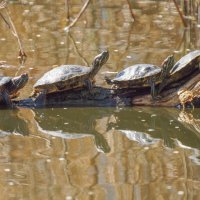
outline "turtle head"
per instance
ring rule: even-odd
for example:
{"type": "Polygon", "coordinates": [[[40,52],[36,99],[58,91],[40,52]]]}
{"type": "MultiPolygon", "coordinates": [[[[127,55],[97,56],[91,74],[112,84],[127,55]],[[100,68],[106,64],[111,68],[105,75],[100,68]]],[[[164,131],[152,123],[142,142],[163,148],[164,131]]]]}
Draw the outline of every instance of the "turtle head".
{"type": "Polygon", "coordinates": [[[95,57],[93,62],[92,65],[91,75],[94,76],[95,76],[100,69],[107,61],[109,57],[109,53],[106,49],[106,51],[104,51],[95,57]]]}
{"type": "Polygon", "coordinates": [[[18,90],[24,87],[28,81],[29,78],[27,73],[24,73],[19,76],[13,78],[12,81],[16,89],[17,90],[18,90]]]}
{"type": "Polygon", "coordinates": [[[174,55],[171,55],[169,56],[165,59],[161,65],[162,69],[162,79],[164,79],[170,75],[170,71],[174,65],[175,61],[174,55]]]}

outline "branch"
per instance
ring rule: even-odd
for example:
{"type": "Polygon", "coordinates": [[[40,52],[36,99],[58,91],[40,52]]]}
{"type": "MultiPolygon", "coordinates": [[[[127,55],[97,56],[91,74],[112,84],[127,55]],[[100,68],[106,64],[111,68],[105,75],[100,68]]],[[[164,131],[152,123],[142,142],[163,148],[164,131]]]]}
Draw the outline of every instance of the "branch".
{"type": "Polygon", "coordinates": [[[72,42],[75,50],[77,54],[78,54],[81,59],[82,57],[83,62],[87,65],[85,66],[89,66],[89,63],[87,61],[82,55],[79,51],[77,46],[74,40],[74,39],[70,33],[68,33],[68,36],[72,42]]]}
{"type": "Polygon", "coordinates": [[[9,14],[9,11],[6,7],[5,10],[6,8],[6,13],[8,17],[10,25],[11,30],[13,34],[17,39],[19,45],[20,53],[19,51],[19,56],[26,57],[27,57],[27,56],[25,52],[20,38],[18,34],[14,24],[9,14]]]}
{"type": "Polygon", "coordinates": [[[86,2],[77,16],[70,25],[64,28],[64,29],[67,33],[71,27],[73,27],[82,15],[88,6],[90,2],[90,0],[87,0],[86,2]]]}
{"type": "Polygon", "coordinates": [[[6,1],[2,1],[0,4],[0,9],[2,9],[6,7],[7,6],[7,2],[6,1]]]}
{"type": "Polygon", "coordinates": [[[70,17],[69,8],[69,0],[65,0],[65,7],[67,20],[69,21],[70,17]]]}
{"type": "Polygon", "coordinates": [[[2,15],[4,14],[0,13],[0,16],[6,24],[10,30],[13,35],[17,38],[17,41],[19,46],[19,50],[20,62],[23,63],[24,63],[27,56],[24,50],[21,40],[13,22],[10,16],[9,11],[7,7],[7,3],[6,1],[2,1],[0,4],[0,9],[5,9],[5,12],[7,16],[8,20],[7,22],[7,19],[2,15]]]}
{"type": "Polygon", "coordinates": [[[187,27],[187,24],[183,16],[182,12],[181,12],[177,3],[176,0],[173,0],[173,1],[178,12],[184,26],[185,27],[187,27]]]}
{"type": "Polygon", "coordinates": [[[127,0],[127,4],[128,4],[131,15],[133,19],[134,22],[135,20],[135,15],[132,9],[131,5],[130,0],[127,0]]]}

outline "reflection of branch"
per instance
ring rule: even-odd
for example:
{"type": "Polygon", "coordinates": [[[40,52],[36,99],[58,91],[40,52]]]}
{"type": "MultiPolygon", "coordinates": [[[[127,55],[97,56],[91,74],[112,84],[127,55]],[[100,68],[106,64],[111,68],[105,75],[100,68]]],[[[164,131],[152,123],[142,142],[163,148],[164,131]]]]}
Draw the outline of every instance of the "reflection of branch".
{"type": "Polygon", "coordinates": [[[86,2],[77,16],[69,26],[65,27],[64,31],[65,29],[65,31],[69,31],[69,29],[75,25],[75,24],[79,19],[86,9],[90,2],[90,0],[87,0],[86,2]]]}
{"type": "Polygon", "coordinates": [[[89,63],[87,61],[82,55],[79,51],[77,46],[71,34],[69,33],[68,35],[72,42],[75,48],[76,53],[81,57],[86,65],[89,66],[89,63]]]}
{"type": "Polygon", "coordinates": [[[182,12],[181,12],[177,3],[176,0],[173,0],[173,1],[178,12],[184,26],[185,27],[187,27],[187,24],[183,16],[182,12]]]}
{"type": "Polygon", "coordinates": [[[131,5],[130,0],[127,0],[127,4],[128,4],[131,15],[134,21],[135,21],[135,15],[132,9],[131,5]]]}

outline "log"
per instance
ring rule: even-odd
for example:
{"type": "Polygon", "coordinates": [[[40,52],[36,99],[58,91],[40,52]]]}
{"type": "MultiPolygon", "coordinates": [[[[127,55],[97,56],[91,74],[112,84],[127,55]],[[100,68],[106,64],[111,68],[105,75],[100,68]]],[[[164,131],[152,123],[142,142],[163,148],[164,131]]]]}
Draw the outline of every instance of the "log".
{"type": "Polygon", "coordinates": [[[142,106],[140,105],[153,106],[160,106],[173,107],[183,104],[191,103],[195,105],[195,107],[199,107],[200,103],[200,73],[198,73],[198,74],[192,77],[189,78],[191,78],[180,86],[166,90],[161,93],[162,98],[160,100],[154,101],[152,99],[150,95],[141,95],[134,98],[133,99],[132,103],[134,104],[132,105],[142,106]]]}
{"type": "Polygon", "coordinates": [[[161,98],[157,100],[153,100],[150,94],[150,88],[138,89],[112,89],[95,86],[91,93],[85,88],[79,88],[70,90],[63,92],[59,92],[55,93],[47,94],[46,98],[45,103],[32,98],[25,99],[18,101],[14,101],[15,106],[35,108],[42,107],[90,107],[114,107],[137,106],[157,106],[174,107],[180,105],[193,105],[196,107],[200,107],[200,73],[196,72],[185,78],[178,83],[172,84],[161,93],[161,98]]]}

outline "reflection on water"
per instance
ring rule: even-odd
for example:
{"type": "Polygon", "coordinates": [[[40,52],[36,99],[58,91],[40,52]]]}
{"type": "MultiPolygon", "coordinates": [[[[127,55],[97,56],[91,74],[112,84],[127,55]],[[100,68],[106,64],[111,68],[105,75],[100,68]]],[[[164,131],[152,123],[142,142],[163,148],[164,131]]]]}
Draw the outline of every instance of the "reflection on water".
{"type": "MultiPolygon", "coordinates": [[[[31,109],[0,110],[0,199],[111,199],[200,199],[200,139],[199,110],[197,109],[192,112],[182,112],[172,109],[140,108],[111,109],[107,108],[77,108],[31,109]]],[[[96,78],[96,83],[102,86],[106,86],[103,78],[106,72],[118,71],[133,64],[140,63],[151,63],[159,65],[165,57],[174,52],[177,59],[189,50],[200,49],[200,30],[194,21],[188,29],[183,28],[179,17],[172,2],[166,1],[135,1],[133,5],[137,17],[137,21],[133,23],[125,1],[116,1],[106,0],[92,1],[87,10],[69,34],[62,31],[66,25],[66,11],[64,7],[64,0],[50,1],[37,1],[15,0],[9,6],[11,16],[22,39],[28,58],[24,66],[19,67],[18,58],[18,47],[15,39],[6,27],[4,22],[0,20],[0,61],[7,61],[6,65],[0,65],[0,74],[13,75],[17,73],[28,72],[31,78],[27,86],[22,90],[21,97],[26,97],[31,93],[33,84],[43,73],[56,66],[65,63],[88,65],[101,49],[109,48],[111,55],[107,64],[101,69],[96,78]]],[[[72,18],[79,12],[83,1],[79,0],[72,0],[70,14],[72,18]]]]}
{"type": "MultiPolygon", "coordinates": [[[[139,108],[110,109],[108,108],[55,108],[53,109],[38,109],[34,110],[24,109],[19,109],[15,111],[1,111],[6,119],[1,121],[1,136],[0,141],[1,151],[0,155],[2,176],[0,183],[7,191],[11,185],[14,189],[13,194],[23,195],[17,189],[19,186],[26,195],[32,195],[36,198],[42,198],[49,199],[49,195],[57,195],[59,190],[59,198],[63,198],[69,192],[70,196],[75,197],[84,194],[88,197],[91,195],[97,198],[102,198],[101,196],[109,196],[110,192],[119,199],[118,192],[122,191],[122,199],[126,196],[123,192],[128,191],[128,195],[133,195],[129,188],[133,186],[136,194],[138,189],[141,196],[141,190],[148,191],[148,187],[156,188],[160,186],[160,194],[164,193],[167,197],[172,196],[174,199],[178,193],[184,194],[188,192],[186,185],[190,185],[190,191],[198,192],[196,183],[200,182],[199,170],[200,164],[200,131],[195,127],[199,127],[199,110],[189,113],[183,112],[173,109],[139,108]],[[34,187],[39,191],[33,194],[30,187],[34,187]],[[49,191],[48,187],[54,190],[49,191]],[[38,192],[42,190],[44,194],[38,192]],[[174,192],[170,192],[173,188],[174,192]]],[[[148,192],[148,195],[155,197],[154,195],[148,192]]]]}
{"type": "Polygon", "coordinates": [[[4,134],[9,134],[13,133],[25,135],[28,135],[29,131],[26,121],[26,120],[20,118],[20,111],[18,110],[1,110],[0,113],[0,120],[1,118],[0,129],[1,135],[4,134]]]}

